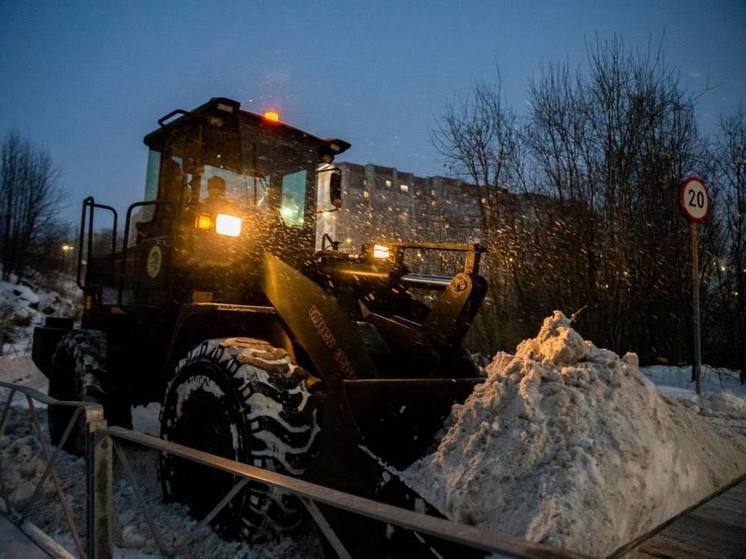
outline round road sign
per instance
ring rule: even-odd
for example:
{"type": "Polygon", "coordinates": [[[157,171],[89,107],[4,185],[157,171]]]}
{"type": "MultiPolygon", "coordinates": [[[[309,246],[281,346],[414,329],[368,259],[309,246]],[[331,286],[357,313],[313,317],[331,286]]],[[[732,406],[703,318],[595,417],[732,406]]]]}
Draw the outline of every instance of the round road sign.
{"type": "Polygon", "coordinates": [[[683,182],[680,189],[680,205],[686,217],[691,221],[697,223],[705,221],[709,215],[711,206],[711,201],[707,189],[703,180],[698,177],[690,177],[683,182]]]}

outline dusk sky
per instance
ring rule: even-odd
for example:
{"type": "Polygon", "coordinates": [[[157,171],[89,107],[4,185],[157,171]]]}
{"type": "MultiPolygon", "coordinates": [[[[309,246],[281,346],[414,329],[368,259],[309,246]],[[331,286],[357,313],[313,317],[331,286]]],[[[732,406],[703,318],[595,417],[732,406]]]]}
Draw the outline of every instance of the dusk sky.
{"type": "Polygon", "coordinates": [[[71,196],[64,216],[77,217],[82,198],[88,194],[120,208],[142,198],[146,159],[142,136],[157,127],[156,119],[176,108],[190,109],[217,95],[238,99],[250,112],[276,106],[284,121],[321,137],[339,137],[353,143],[344,160],[393,166],[420,174],[444,174],[442,163],[429,138],[436,117],[447,100],[462,97],[476,80],[494,81],[499,65],[506,100],[520,115],[527,110],[527,84],[549,62],[567,61],[575,67],[584,64],[586,42],[620,35],[628,47],[644,49],[662,38],[667,61],[679,69],[682,85],[694,96],[715,85],[697,101],[700,128],[712,133],[720,114],[736,112],[746,97],[746,1],[524,2],[45,2],[0,0],[0,135],[13,128],[48,148],[62,172],[62,182],[71,196]]]}

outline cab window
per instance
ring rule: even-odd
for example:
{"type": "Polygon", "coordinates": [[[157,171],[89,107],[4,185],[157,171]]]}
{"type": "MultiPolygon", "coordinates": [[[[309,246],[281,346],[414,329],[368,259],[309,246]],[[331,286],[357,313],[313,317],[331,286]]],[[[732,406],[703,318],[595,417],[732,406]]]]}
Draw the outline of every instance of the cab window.
{"type": "MultiPolygon", "coordinates": [[[[161,152],[154,150],[150,150],[148,155],[144,201],[152,201],[157,199],[161,159],[161,152]]],[[[148,222],[152,220],[155,208],[152,206],[144,206],[138,220],[140,222],[148,222]]]]}
{"type": "Polygon", "coordinates": [[[307,172],[306,169],[283,175],[281,185],[282,192],[281,197],[280,214],[283,221],[286,226],[298,228],[302,228],[304,224],[307,178],[307,172]]]}
{"type": "Polygon", "coordinates": [[[261,210],[267,210],[269,206],[268,202],[269,186],[269,177],[255,177],[234,172],[228,169],[205,165],[203,173],[200,178],[199,191],[199,201],[207,201],[210,197],[210,191],[209,187],[210,181],[213,177],[221,177],[225,186],[225,190],[222,196],[226,201],[235,204],[237,209],[251,207],[261,210]]]}

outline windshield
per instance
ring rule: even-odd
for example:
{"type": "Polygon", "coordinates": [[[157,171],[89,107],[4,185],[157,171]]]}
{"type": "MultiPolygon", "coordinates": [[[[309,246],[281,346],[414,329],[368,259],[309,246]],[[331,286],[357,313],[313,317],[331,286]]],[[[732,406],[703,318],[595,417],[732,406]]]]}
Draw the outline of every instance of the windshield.
{"type": "Polygon", "coordinates": [[[233,211],[242,212],[251,209],[266,212],[274,207],[273,200],[278,198],[280,217],[284,224],[291,227],[301,228],[304,224],[309,176],[309,169],[303,169],[286,173],[275,172],[264,176],[255,176],[239,173],[223,168],[205,165],[201,174],[191,181],[192,188],[198,190],[198,200],[207,206],[222,204],[221,211],[233,211]],[[194,179],[199,182],[196,186],[194,179]]]}
{"type": "Polygon", "coordinates": [[[309,224],[311,205],[307,202],[315,197],[315,171],[318,161],[318,150],[302,139],[293,139],[286,137],[274,130],[241,120],[237,129],[230,126],[216,127],[207,126],[204,130],[199,160],[204,165],[194,169],[189,181],[191,189],[190,199],[205,205],[216,204],[238,212],[255,211],[277,214],[287,227],[302,228],[309,224]]]}
{"type": "Polygon", "coordinates": [[[256,177],[239,173],[223,168],[205,165],[196,185],[192,184],[192,188],[197,187],[199,201],[206,201],[216,197],[222,197],[244,206],[250,206],[265,211],[268,207],[269,177],[256,177]]]}

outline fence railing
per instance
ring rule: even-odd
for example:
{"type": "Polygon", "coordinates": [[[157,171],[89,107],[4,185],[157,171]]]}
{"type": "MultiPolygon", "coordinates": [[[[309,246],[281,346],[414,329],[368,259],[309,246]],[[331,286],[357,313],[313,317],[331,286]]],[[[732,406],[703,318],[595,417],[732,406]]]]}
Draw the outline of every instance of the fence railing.
{"type": "MultiPolygon", "coordinates": [[[[271,485],[295,496],[302,502],[309,514],[340,559],[352,557],[316,504],[322,504],[348,512],[487,553],[497,553],[512,557],[530,559],[588,559],[584,555],[547,545],[529,542],[510,536],[487,531],[368,499],[261,468],[234,461],[128,429],[107,426],[100,406],[88,403],[58,401],[28,387],[0,382],[0,386],[11,390],[1,416],[0,437],[4,431],[13,397],[19,393],[25,395],[36,435],[41,441],[46,470],[29,501],[32,506],[47,477],[51,476],[79,557],[94,559],[110,559],[113,553],[112,522],[113,507],[112,482],[112,457],[116,454],[131,485],[137,504],[162,554],[167,557],[174,557],[178,551],[167,546],[148,508],[121,442],[125,441],[213,468],[231,474],[239,479],[232,488],[199,523],[192,533],[199,534],[199,528],[210,523],[250,481],[271,485]],[[84,549],[80,533],[65,498],[56,467],[58,455],[81,416],[85,419],[87,436],[86,444],[87,494],[86,510],[87,544],[84,549]],[[35,400],[50,406],[74,407],[75,411],[64,432],[58,448],[52,452],[46,440],[34,406],[35,400]]],[[[11,513],[11,519],[17,523],[29,516],[27,507],[22,513],[11,513]]]]}
{"type": "MultiPolygon", "coordinates": [[[[17,503],[11,502],[5,490],[2,474],[0,477],[0,492],[4,500],[8,517],[32,538],[44,547],[46,543],[37,541],[39,534],[31,528],[34,533],[29,535],[27,519],[39,501],[39,497],[46,480],[51,479],[56,494],[60,502],[65,522],[79,557],[95,556],[93,546],[95,538],[91,538],[91,534],[111,533],[109,522],[111,515],[108,511],[100,511],[95,489],[95,480],[106,483],[104,470],[111,469],[110,448],[106,456],[106,442],[96,435],[105,424],[102,406],[93,403],[57,400],[29,387],[4,382],[0,382],[0,386],[9,390],[0,418],[0,436],[4,436],[14,397],[19,394],[25,396],[34,433],[40,444],[42,458],[45,463],[45,471],[36,484],[30,497],[23,502],[17,503]],[[77,422],[82,418],[86,426],[86,462],[87,468],[86,475],[88,503],[86,509],[89,517],[87,521],[88,545],[87,553],[83,545],[79,527],[76,522],[57,469],[57,463],[61,450],[72,435],[77,422]],[[39,402],[48,406],[75,408],[56,448],[50,447],[39,419],[35,402],[39,402]],[[99,526],[91,526],[92,514],[99,518],[99,526]]],[[[0,452],[0,472],[4,471],[3,456],[0,452]]],[[[109,536],[109,555],[111,552],[111,540],[109,536]]]]}

